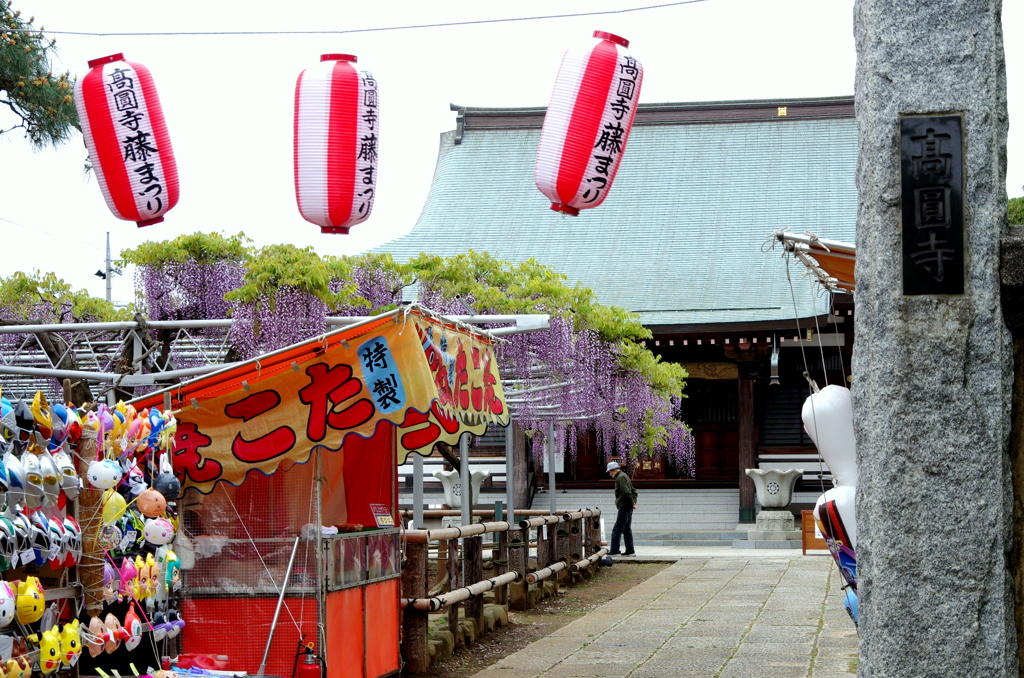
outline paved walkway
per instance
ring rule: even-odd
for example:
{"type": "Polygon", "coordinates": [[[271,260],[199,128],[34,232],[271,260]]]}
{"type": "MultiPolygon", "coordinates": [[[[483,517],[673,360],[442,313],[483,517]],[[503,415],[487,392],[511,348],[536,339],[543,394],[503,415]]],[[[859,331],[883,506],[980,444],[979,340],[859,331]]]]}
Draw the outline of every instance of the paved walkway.
{"type": "Polygon", "coordinates": [[[841,576],[830,557],[796,555],[741,557],[686,557],[584,617],[476,674],[476,678],[735,678],[840,678],[848,678],[856,672],[857,638],[855,627],[842,607],[841,576]]]}

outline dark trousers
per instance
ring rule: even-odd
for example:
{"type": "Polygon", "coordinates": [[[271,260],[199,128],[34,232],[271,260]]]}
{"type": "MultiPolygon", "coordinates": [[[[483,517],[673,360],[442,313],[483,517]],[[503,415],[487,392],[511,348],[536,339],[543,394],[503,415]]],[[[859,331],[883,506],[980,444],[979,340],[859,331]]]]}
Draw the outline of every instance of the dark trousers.
{"type": "Polygon", "coordinates": [[[612,531],[611,540],[610,552],[614,554],[619,552],[620,536],[624,538],[625,552],[630,553],[634,552],[633,536],[631,528],[631,523],[633,511],[632,506],[625,506],[619,508],[614,526],[612,531]]]}

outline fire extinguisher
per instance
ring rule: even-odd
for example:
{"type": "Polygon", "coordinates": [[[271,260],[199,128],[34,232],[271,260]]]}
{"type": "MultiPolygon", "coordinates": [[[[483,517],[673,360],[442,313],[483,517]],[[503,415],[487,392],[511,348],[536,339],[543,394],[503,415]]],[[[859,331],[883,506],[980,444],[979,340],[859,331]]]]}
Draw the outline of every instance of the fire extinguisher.
{"type": "Polygon", "coordinates": [[[293,672],[293,678],[322,678],[321,666],[323,660],[315,651],[313,642],[304,643],[300,642],[295,665],[293,672]]]}

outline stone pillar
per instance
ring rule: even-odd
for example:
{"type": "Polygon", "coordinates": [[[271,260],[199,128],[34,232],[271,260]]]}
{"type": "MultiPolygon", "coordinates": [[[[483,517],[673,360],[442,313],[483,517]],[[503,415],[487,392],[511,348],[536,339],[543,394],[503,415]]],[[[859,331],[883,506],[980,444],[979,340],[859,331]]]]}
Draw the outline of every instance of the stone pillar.
{"type": "MultiPolygon", "coordinates": [[[[1000,0],[971,2],[902,0],[857,0],[854,13],[858,57],[855,90],[859,135],[856,291],[857,318],[853,360],[853,395],[859,471],[857,494],[860,649],[858,675],[875,678],[908,675],[973,677],[1018,676],[1013,605],[1006,558],[1011,528],[1011,482],[1007,450],[1010,427],[1012,348],[1000,305],[998,244],[1006,228],[1005,170],[1007,118],[1000,0]],[[939,213],[926,212],[925,195],[906,190],[901,182],[901,119],[911,116],[961,116],[962,144],[939,145],[936,167],[962,152],[962,238],[948,236],[956,227],[926,226],[922,219],[956,214],[956,198],[939,213]],[[904,244],[928,240],[929,231],[963,252],[962,293],[930,293],[905,287],[904,244]]],[[[908,153],[908,168],[929,152],[925,149],[908,153]]]]}

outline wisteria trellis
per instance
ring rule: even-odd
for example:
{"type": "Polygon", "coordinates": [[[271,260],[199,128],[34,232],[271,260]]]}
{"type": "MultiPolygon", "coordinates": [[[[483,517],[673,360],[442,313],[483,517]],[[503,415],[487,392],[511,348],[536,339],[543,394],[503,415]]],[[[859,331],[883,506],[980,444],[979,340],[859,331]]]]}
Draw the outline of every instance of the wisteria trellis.
{"type": "MultiPolygon", "coordinates": [[[[596,330],[578,326],[570,310],[538,306],[535,310],[552,314],[549,331],[510,336],[497,348],[510,403],[514,404],[516,421],[534,441],[532,450],[539,457],[545,453],[547,422],[552,415],[556,422],[556,446],[575,458],[579,434],[592,429],[604,455],[628,461],[656,456],[671,458],[680,475],[695,475],[695,444],[690,430],[677,418],[678,398],[659,394],[638,371],[624,368],[620,362],[621,344],[603,339],[596,330]]],[[[233,316],[232,345],[240,358],[252,357],[327,331],[326,318],[330,315],[362,315],[398,306],[408,282],[396,268],[369,257],[348,267],[346,278],[332,277],[328,288],[340,300],[330,304],[317,295],[293,285],[281,285],[249,296],[248,300],[224,301],[225,294],[243,284],[244,266],[236,261],[181,262],[139,266],[136,280],[151,319],[233,316]]],[[[442,314],[462,315],[470,305],[481,315],[498,311],[481,307],[474,298],[457,298],[443,280],[417,281],[417,301],[442,314]]]]}

